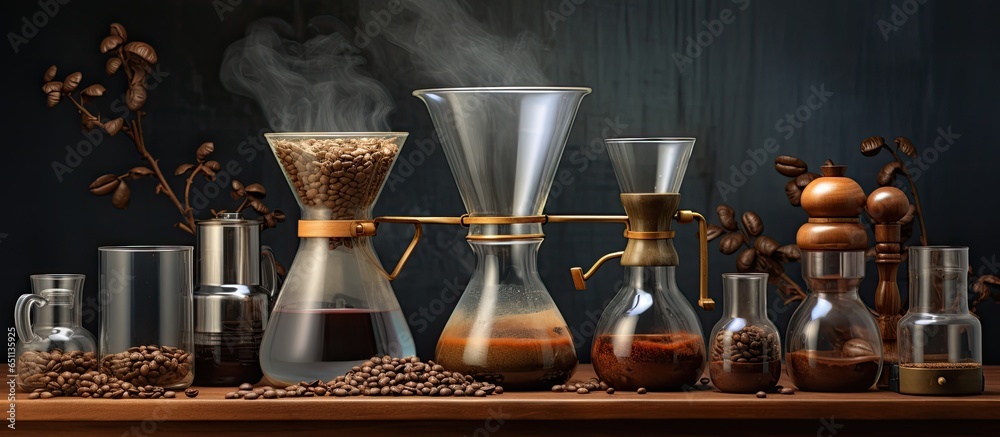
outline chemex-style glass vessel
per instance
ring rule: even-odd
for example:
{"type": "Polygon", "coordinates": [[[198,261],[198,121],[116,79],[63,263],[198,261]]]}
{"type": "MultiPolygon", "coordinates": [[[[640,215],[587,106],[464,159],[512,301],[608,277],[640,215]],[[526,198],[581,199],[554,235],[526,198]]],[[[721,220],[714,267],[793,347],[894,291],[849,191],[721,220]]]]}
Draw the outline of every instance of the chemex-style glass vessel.
{"type": "Polygon", "coordinates": [[[266,378],[277,383],[292,384],[305,380],[328,380],[345,373],[358,364],[376,355],[406,356],[415,354],[414,342],[386,274],[381,268],[371,242],[374,231],[372,209],[398,156],[407,133],[269,133],[265,136],[295,196],[301,211],[299,226],[299,247],[276,302],[263,337],[260,356],[261,366],[266,378]]]}
{"type": "Polygon", "coordinates": [[[542,390],[567,381],[578,363],[570,330],[537,272],[537,252],[544,238],[542,212],[579,105],[590,88],[495,87],[491,88],[457,88],[418,90],[414,92],[427,106],[468,213],[463,221],[469,226],[468,241],[476,257],[475,271],[439,339],[436,348],[436,360],[446,368],[494,382],[509,390],[542,390]]]}
{"type": "Polygon", "coordinates": [[[982,331],[980,321],[969,312],[967,291],[968,247],[923,246],[909,248],[910,310],[898,323],[898,340],[900,359],[898,370],[899,393],[923,395],[953,395],[980,394],[983,390],[982,351],[982,331]]]}
{"type": "Polygon", "coordinates": [[[15,328],[19,340],[16,349],[16,383],[21,390],[47,389],[68,396],[74,394],[61,391],[67,388],[75,391],[75,386],[60,384],[49,373],[55,371],[51,363],[59,363],[59,372],[82,373],[99,370],[99,361],[96,356],[97,344],[93,335],[82,327],[82,295],[85,276],[81,274],[41,274],[31,276],[32,293],[20,296],[15,305],[15,328]],[[33,305],[35,309],[33,318],[31,312],[33,305]]]}
{"type": "Polygon", "coordinates": [[[735,393],[755,393],[759,391],[771,391],[780,379],[781,357],[780,337],[777,328],[767,317],[766,311],[767,273],[728,273],[723,275],[724,296],[723,317],[715,326],[710,337],[710,351],[709,368],[712,384],[721,391],[735,393]]]}
{"type": "Polygon", "coordinates": [[[786,369],[791,380],[800,390],[828,392],[855,392],[868,390],[877,382],[881,371],[883,355],[881,333],[873,315],[860,299],[858,289],[865,272],[865,251],[868,246],[868,236],[858,217],[867,199],[861,187],[853,180],[844,176],[846,167],[826,164],[822,168],[823,176],[815,179],[802,191],[801,206],[809,215],[809,222],[800,227],[797,234],[797,243],[801,250],[802,276],[809,289],[809,295],[798,307],[790,320],[786,337],[786,369]]]}
{"type": "MultiPolygon", "coordinates": [[[[603,257],[620,256],[624,272],[622,285],[603,312],[596,328],[592,351],[592,361],[597,375],[615,389],[634,390],[640,387],[656,391],[678,390],[695,383],[704,371],[706,360],[705,345],[700,323],[691,304],[677,285],[677,274],[695,274],[696,268],[678,272],[679,259],[672,240],[674,233],[670,228],[680,202],[679,190],[695,143],[694,138],[625,138],[605,140],[621,191],[621,201],[628,217],[627,244],[623,252],[603,257]]],[[[707,298],[707,276],[702,276],[701,306],[711,310],[715,303],[707,298]]],[[[681,211],[678,216],[688,217],[701,216],[689,211],[681,211]]],[[[583,285],[575,269],[577,289],[583,285]]],[[[706,248],[702,246],[703,259],[707,261],[706,248]]]]}

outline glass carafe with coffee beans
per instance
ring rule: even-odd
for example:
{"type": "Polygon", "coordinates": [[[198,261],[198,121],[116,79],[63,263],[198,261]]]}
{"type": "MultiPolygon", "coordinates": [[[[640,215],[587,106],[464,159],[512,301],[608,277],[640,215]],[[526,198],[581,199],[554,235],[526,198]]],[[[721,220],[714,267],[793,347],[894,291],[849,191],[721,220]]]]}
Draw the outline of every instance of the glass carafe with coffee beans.
{"type": "Polygon", "coordinates": [[[302,211],[298,227],[299,246],[282,287],[264,334],[260,355],[262,371],[270,381],[291,384],[306,380],[330,380],[373,356],[406,356],[415,354],[414,342],[389,281],[391,276],[383,270],[373,249],[371,237],[375,235],[372,209],[395,162],[407,133],[269,133],[265,136],[302,211]]]}
{"type": "Polygon", "coordinates": [[[967,280],[968,274],[968,247],[921,246],[909,248],[910,303],[908,312],[898,323],[899,362],[895,377],[899,393],[921,395],[969,395],[982,393],[984,388],[982,361],[982,329],[979,319],[969,312],[967,280]]]}
{"type": "Polygon", "coordinates": [[[698,304],[708,311],[714,308],[714,302],[707,295],[707,243],[704,217],[692,211],[678,209],[680,201],[679,191],[695,142],[694,138],[628,138],[605,140],[622,193],[621,198],[627,217],[625,236],[628,240],[625,250],[605,256],[585,274],[580,268],[571,269],[577,289],[584,289],[586,280],[607,260],[618,257],[625,270],[623,284],[602,314],[596,329],[592,349],[592,362],[599,378],[613,388],[627,390],[644,389],[658,391],[678,390],[696,383],[705,369],[706,358],[705,343],[700,323],[691,304],[677,285],[679,258],[672,241],[675,234],[670,225],[675,218],[684,224],[698,219],[700,239],[700,297],[698,304]]]}
{"type": "Polygon", "coordinates": [[[16,384],[23,391],[42,389],[58,395],[72,396],[76,388],[75,384],[58,381],[71,379],[73,373],[81,375],[100,369],[96,355],[97,344],[93,335],[82,327],[82,295],[85,276],[81,274],[41,274],[30,276],[32,293],[20,296],[15,305],[15,328],[18,338],[16,350],[16,384]],[[31,313],[34,306],[34,318],[31,313]]]}
{"type": "Polygon", "coordinates": [[[789,377],[800,390],[827,392],[856,392],[869,390],[877,381],[881,371],[883,354],[880,330],[873,315],[860,299],[858,289],[865,272],[865,251],[868,247],[868,234],[858,218],[866,202],[865,193],[855,181],[844,176],[846,170],[844,166],[828,164],[822,167],[822,175],[807,186],[801,196],[801,206],[809,215],[809,221],[798,229],[797,243],[801,250],[802,275],[810,292],[791,317],[786,336],[786,366],[789,377]]]}
{"type": "Polygon", "coordinates": [[[542,390],[567,381],[578,363],[570,330],[538,274],[536,255],[544,237],[541,226],[547,219],[541,215],[578,108],[589,88],[498,87],[494,88],[459,88],[420,90],[414,92],[427,106],[468,213],[460,221],[469,227],[467,239],[477,257],[475,271],[442,333],[436,346],[436,361],[445,368],[498,384],[509,390],[542,390]]]}
{"type": "Polygon", "coordinates": [[[709,338],[710,344],[709,372],[713,385],[723,392],[738,393],[755,393],[759,391],[769,392],[776,386],[780,376],[782,358],[779,334],[775,325],[767,317],[766,311],[768,274],[764,273],[728,273],[722,275],[724,298],[722,319],[715,325],[709,338]]]}

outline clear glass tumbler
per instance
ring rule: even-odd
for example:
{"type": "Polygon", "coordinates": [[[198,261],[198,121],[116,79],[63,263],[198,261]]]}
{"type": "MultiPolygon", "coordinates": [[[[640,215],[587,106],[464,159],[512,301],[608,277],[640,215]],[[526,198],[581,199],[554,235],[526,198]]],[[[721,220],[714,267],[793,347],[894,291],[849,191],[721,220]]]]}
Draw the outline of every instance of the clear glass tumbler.
{"type": "Polygon", "coordinates": [[[176,389],[189,386],[194,379],[193,362],[193,273],[193,248],[189,246],[124,246],[99,248],[100,273],[99,290],[101,307],[100,324],[101,372],[138,386],[150,385],[176,389]]]}

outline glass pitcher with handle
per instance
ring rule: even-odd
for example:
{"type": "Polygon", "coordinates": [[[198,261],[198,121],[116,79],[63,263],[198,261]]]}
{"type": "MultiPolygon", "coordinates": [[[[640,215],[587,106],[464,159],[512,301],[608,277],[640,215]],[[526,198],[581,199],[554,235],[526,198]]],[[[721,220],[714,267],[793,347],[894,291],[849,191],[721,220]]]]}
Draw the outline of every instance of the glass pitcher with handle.
{"type": "Polygon", "coordinates": [[[20,389],[28,392],[38,389],[53,390],[53,394],[72,395],[66,391],[76,390],[74,384],[65,384],[67,373],[70,377],[98,370],[95,336],[82,327],[82,292],[85,276],[81,274],[41,274],[30,276],[33,293],[20,296],[15,305],[15,329],[19,340],[16,349],[16,383],[20,389]],[[59,382],[60,377],[65,383],[59,382]]]}

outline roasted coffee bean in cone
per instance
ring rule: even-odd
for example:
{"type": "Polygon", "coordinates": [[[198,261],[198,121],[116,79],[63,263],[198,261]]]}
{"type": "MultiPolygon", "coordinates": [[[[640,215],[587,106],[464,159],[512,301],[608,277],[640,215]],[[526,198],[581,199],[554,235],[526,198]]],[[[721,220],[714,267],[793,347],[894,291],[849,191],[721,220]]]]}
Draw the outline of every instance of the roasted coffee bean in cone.
{"type": "MultiPolygon", "coordinates": [[[[276,154],[304,208],[324,207],[329,209],[330,215],[322,219],[339,220],[369,219],[371,208],[399,151],[399,137],[367,137],[317,138],[305,138],[273,139],[272,145],[276,154]]],[[[331,238],[331,249],[341,246],[353,247],[351,238],[331,238]]]]}

